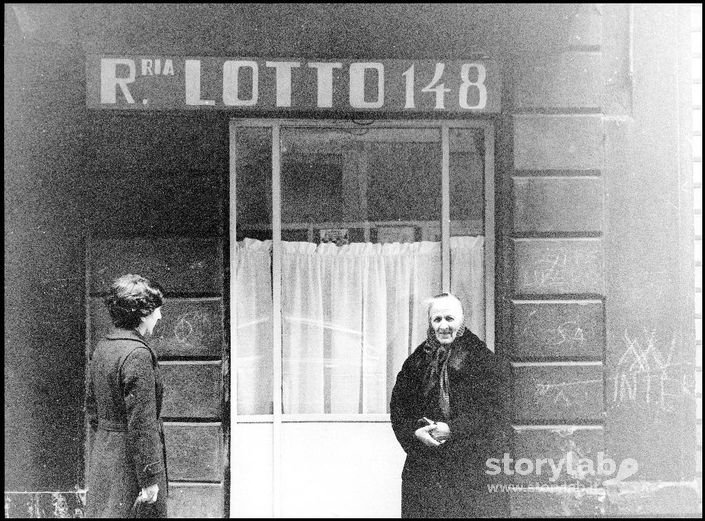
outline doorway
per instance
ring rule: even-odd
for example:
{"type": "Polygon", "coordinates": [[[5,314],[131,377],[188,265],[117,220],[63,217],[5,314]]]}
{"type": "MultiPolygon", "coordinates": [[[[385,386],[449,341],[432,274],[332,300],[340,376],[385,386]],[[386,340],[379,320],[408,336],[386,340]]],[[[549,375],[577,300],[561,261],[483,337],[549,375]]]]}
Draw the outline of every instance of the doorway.
{"type": "Polygon", "coordinates": [[[231,516],[315,517],[319,516],[394,517],[399,515],[401,472],[404,456],[390,429],[388,405],[395,378],[405,358],[426,338],[426,299],[442,291],[452,291],[464,303],[467,326],[494,348],[494,137],[492,124],[478,121],[379,121],[360,123],[349,121],[274,120],[231,120],[230,133],[230,315],[232,346],[231,411],[231,516]]]}

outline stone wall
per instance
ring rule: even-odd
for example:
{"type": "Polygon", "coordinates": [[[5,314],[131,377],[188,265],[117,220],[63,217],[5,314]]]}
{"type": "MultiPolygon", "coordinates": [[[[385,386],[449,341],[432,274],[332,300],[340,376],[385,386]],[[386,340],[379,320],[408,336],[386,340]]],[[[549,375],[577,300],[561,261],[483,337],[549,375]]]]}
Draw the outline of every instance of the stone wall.
{"type": "Polygon", "coordinates": [[[508,295],[514,394],[514,459],[558,458],[570,454],[593,463],[604,457],[639,469],[616,476],[587,475],[561,483],[534,476],[513,480],[522,486],[512,493],[512,516],[677,515],[697,513],[695,415],[696,411],[692,311],[692,230],[688,225],[692,204],[679,193],[693,182],[681,174],[686,160],[680,145],[690,114],[679,89],[685,88],[682,56],[684,27],[689,28],[688,11],[681,7],[582,4],[564,52],[544,56],[519,56],[514,69],[512,99],[513,166],[503,184],[511,235],[504,237],[506,283],[508,295]]]}

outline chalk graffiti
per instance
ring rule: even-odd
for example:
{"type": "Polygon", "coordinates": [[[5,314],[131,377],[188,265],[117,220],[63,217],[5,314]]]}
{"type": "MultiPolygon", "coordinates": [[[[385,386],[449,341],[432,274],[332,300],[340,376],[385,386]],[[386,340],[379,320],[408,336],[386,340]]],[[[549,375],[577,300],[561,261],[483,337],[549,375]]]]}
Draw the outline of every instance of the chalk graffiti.
{"type": "Polygon", "coordinates": [[[666,340],[659,338],[655,329],[644,330],[642,335],[632,334],[626,328],[623,337],[626,347],[617,364],[614,376],[610,378],[613,384],[612,401],[616,403],[637,402],[663,410],[672,410],[682,397],[695,399],[694,375],[688,373],[685,369],[693,364],[674,361],[674,355],[677,351],[678,342],[675,333],[666,340]]]}
{"type": "Polygon", "coordinates": [[[166,320],[157,324],[154,334],[155,338],[161,342],[174,343],[178,344],[182,347],[196,347],[201,346],[204,342],[204,338],[210,329],[210,319],[207,312],[199,310],[195,310],[178,315],[174,321],[166,320]]]}
{"type": "Polygon", "coordinates": [[[585,338],[583,330],[575,321],[567,321],[560,325],[556,328],[547,330],[547,333],[552,334],[555,330],[555,337],[556,341],[552,342],[553,345],[560,345],[564,343],[573,341],[579,343],[585,343],[585,338]]]}
{"type": "Polygon", "coordinates": [[[675,411],[682,407],[685,399],[693,403],[697,400],[694,368],[694,362],[684,361],[680,352],[681,344],[677,333],[660,334],[654,329],[644,329],[641,334],[634,334],[628,328],[624,330],[623,339],[625,348],[614,365],[607,366],[608,373],[600,378],[574,380],[558,382],[534,382],[534,401],[539,406],[546,403],[556,404],[560,407],[571,407],[603,394],[592,386],[599,385],[607,385],[605,399],[609,402],[618,405],[622,404],[648,408],[653,411],[675,411]]]}
{"type": "Polygon", "coordinates": [[[604,341],[600,303],[593,303],[588,305],[544,304],[521,304],[515,307],[513,313],[513,335],[516,357],[569,357],[573,356],[586,357],[596,357],[602,354],[604,341]]]}
{"type": "Polygon", "coordinates": [[[580,326],[578,322],[573,320],[565,321],[555,327],[542,328],[537,324],[533,324],[531,319],[537,311],[533,311],[529,316],[522,330],[522,335],[532,337],[540,344],[551,346],[561,346],[565,344],[574,344],[572,343],[582,344],[586,341],[584,329],[580,326]]]}
{"type": "Polygon", "coordinates": [[[192,345],[194,337],[198,339],[202,336],[204,330],[207,330],[209,320],[206,314],[200,311],[192,311],[179,316],[173,329],[173,334],[176,341],[180,343],[192,345]]]}
{"type": "Polygon", "coordinates": [[[535,290],[545,290],[568,287],[575,292],[593,289],[602,276],[602,259],[600,251],[596,250],[551,249],[541,252],[526,268],[521,270],[519,274],[519,286],[524,289],[535,290]]]}
{"type": "Polygon", "coordinates": [[[567,406],[573,405],[573,403],[566,393],[571,386],[575,386],[584,387],[591,384],[603,384],[603,379],[591,379],[587,380],[583,380],[555,383],[536,383],[536,395],[550,399],[552,395],[552,403],[557,403],[561,401],[567,406]],[[551,394],[556,390],[555,394],[551,394]]]}
{"type": "Polygon", "coordinates": [[[206,261],[200,260],[199,260],[189,264],[189,269],[194,270],[203,270],[207,265],[206,261]]]}

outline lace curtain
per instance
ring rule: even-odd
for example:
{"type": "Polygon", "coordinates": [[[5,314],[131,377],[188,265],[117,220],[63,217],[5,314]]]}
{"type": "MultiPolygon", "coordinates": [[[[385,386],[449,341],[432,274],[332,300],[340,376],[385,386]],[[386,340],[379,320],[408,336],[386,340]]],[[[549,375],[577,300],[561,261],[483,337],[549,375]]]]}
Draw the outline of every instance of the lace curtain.
{"type": "MultiPolygon", "coordinates": [[[[282,389],[283,413],[297,414],[316,413],[348,414],[367,413],[386,413],[393,384],[404,360],[425,338],[427,325],[426,300],[441,291],[440,242],[393,243],[385,244],[357,243],[341,246],[332,243],[282,242],[282,389]]],[[[237,387],[238,414],[268,414],[272,412],[272,322],[271,242],[245,239],[237,244],[236,295],[236,336],[234,340],[237,387]]],[[[480,337],[484,337],[483,237],[451,237],[451,289],[464,303],[467,326],[480,337]]]]}

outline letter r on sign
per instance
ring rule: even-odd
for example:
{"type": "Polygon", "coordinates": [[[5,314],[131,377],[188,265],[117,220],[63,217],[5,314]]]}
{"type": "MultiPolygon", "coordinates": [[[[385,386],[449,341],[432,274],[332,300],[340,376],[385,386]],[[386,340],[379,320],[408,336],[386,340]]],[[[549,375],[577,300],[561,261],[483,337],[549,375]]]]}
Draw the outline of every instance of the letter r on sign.
{"type": "Polygon", "coordinates": [[[136,70],[134,61],[130,59],[117,59],[101,58],[101,74],[100,95],[101,103],[112,104],[116,104],[116,87],[119,86],[124,96],[128,103],[133,104],[134,100],[127,86],[127,84],[135,81],[136,70]],[[129,69],[129,75],[125,78],[117,78],[117,65],[126,65],[129,69]]]}

